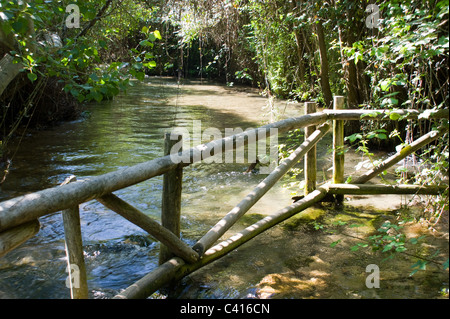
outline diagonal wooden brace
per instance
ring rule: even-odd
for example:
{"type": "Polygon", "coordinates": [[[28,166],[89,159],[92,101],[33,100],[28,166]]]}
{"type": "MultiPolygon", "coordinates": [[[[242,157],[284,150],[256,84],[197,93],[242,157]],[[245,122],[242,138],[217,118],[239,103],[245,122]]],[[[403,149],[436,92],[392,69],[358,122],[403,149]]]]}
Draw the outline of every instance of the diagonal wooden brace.
{"type": "Polygon", "coordinates": [[[118,197],[111,193],[100,197],[97,200],[105,206],[146,231],[151,235],[162,243],[176,255],[180,257],[190,264],[198,260],[199,256],[197,252],[196,252],[170,231],[151,218],[118,197]]]}

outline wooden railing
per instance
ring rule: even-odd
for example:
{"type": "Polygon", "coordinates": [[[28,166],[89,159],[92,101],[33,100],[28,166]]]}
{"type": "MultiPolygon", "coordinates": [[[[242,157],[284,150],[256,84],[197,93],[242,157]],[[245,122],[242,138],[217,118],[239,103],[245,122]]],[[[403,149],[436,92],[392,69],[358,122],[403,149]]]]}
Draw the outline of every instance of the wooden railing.
{"type": "MultiPolygon", "coordinates": [[[[150,161],[103,175],[79,181],[73,176],[59,186],[11,199],[0,203],[0,258],[39,232],[39,217],[61,211],[63,215],[68,265],[76,268],[78,285],[71,287],[71,298],[88,298],[88,290],[81,237],[79,209],[80,204],[94,199],[141,228],[161,242],[160,263],[159,267],[119,294],[115,298],[145,298],[169,282],[179,279],[221,257],[269,228],[320,201],[328,194],[335,194],[337,201],[342,200],[343,194],[359,193],[376,194],[389,193],[438,195],[443,189],[439,187],[428,187],[412,185],[395,186],[363,184],[410,154],[443,135],[446,131],[432,131],[359,177],[354,184],[344,184],[344,156],[342,150],[344,145],[343,120],[391,120],[393,113],[405,119],[418,120],[421,113],[415,110],[377,110],[343,110],[344,98],[337,95],[334,99],[334,109],[316,113],[315,103],[306,103],[306,114],[266,125],[256,129],[209,142],[179,153],[185,161],[175,164],[169,153],[173,144],[182,140],[171,141],[167,134],[165,138],[165,155],[150,161]],[[305,127],[305,140],[288,158],[284,160],[239,203],[192,247],[180,240],[180,223],[183,167],[215,155],[215,151],[235,150],[238,145],[247,145],[251,135],[255,143],[261,137],[268,138],[274,131],[278,134],[305,127]],[[216,244],[217,240],[233,225],[285,174],[302,158],[305,158],[305,197],[263,219],[223,242],[216,244]],[[164,174],[161,224],[113,194],[113,192],[164,174]],[[317,187],[315,174],[316,170],[315,148],[318,141],[330,131],[333,126],[333,182],[317,187]]],[[[449,111],[446,109],[429,114],[430,119],[449,118],[449,111]]]]}

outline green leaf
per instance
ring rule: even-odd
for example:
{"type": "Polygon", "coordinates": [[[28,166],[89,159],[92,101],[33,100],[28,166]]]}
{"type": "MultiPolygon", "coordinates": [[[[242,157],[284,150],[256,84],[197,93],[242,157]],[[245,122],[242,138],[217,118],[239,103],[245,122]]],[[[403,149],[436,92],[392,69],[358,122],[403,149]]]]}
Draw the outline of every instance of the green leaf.
{"type": "Polygon", "coordinates": [[[0,26],[2,29],[6,37],[8,35],[12,32],[12,26],[8,23],[1,23],[0,26]]]}
{"type": "Polygon", "coordinates": [[[397,113],[393,112],[392,111],[389,115],[389,117],[390,119],[395,121],[401,118],[401,115],[397,113]]]}
{"type": "Polygon", "coordinates": [[[416,268],[410,274],[410,276],[413,276],[417,271],[422,270],[426,270],[426,266],[428,262],[427,261],[419,260],[416,263],[411,266],[411,268],[416,268]]]}
{"type": "Polygon", "coordinates": [[[90,75],[90,79],[95,82],[99,81],[99,77],[94,73],[90,75]]]}
{"type": "Polygon", "coordinates": [[[82,94],[80,94],[77,96],[77,100],[81,103],[87,98],[82,94]]]}
{"type": "Polygon", "coordinates": [[[382,252],[386,252],[392,249],[394,245],[392,244],[394,243],[390,243],[386,245],[382,251],[382,252]]]}
{"type": "Polygon", "coordinates": [[[103,96],[100,92],[97,92],[93,93],[94,98],[97,102],[101,102],[103,100],[103,96]]]}
{"type": "Polygon", "coordinates": [[[145,78],[145,73],[143,72],[137,72],[136,74],[136,78],[141,81],[143,81],[145,78]]]}
{"type": "Polygon", "coordinates": [[[366,114],[362,114],[361,117],[362,118],[366,117],[366,116],[370,117],[374,117],[373,118],[378,116],[378,115],[382,113],[378,111],[373,111],[371,112],[366,114]]]}
{"type": "Polygon", "coordinates": [[[37,80],[37,75],[33,73],[28,73],[27,76],[30,81],[33,82],[37,80]]]}
{"type": "Polygon", "coordinates": [[[143,68],[143,64],[141,63],[134,63],[133,66],[133,68],[137,70],[141,70],[143,68]]]}
{"type": "Polygon", "coordinates": [[[12,23],[12,26],[14,30],[17,33],[21,34],[26,32],[27,26],[27,21],[23,18],[19,18],[16,22],[12,23]]]}
{"type": "Polygon", "coordinates": [[[330,248],[331,246],[332,248],[336,246],[340,241],[341,243],[341,240],[338,240],[330,244],[330,248]]]}
{"type": "Polygon", "coordinates": [[[150,41],[146,40],[142,40],[139,44],[140,45],[146,47],[152,46],[153,45],[150,41]]]}
{"type": "Polygon", "coordinates": [[[407,250],[407,248],[402,245],[401,245],[397,247],[396,247],[395,251],[398,252],[402,252],[407,250]]]}
{"type": "Polygon", "coordinates": [[[356,133],[354,134],[353,134],[347,137],[345,137],[345,140],[347,140],[351,142],[352,143],[356,141],[358,139],[362,139],[363,137],[360,133],[356,133]]]}
{"type": "Polygon", "coordinates": [[[383,91],[387,91],[391,85],[390,81],[385,80],[380,83],[380,87],[382,90],[383,91]]]}
{"type": "Polygon", "coordinates": [[[79,97],[77,96],[81,93],[76,89],[74,88],[70,90],[70,93],[73,95],[71,96],[77,97],[79,97]]]}
{"type": "Polygon", "coordinates": [[[157,30],[156,30],[152,33],[154,33],[154,35],[156,38],[157,39],[161,40],[162,38],[160,32],[157,30]]]}
{"type": "Polygon", "coordinates": [[[387,98],[383,99],[382,103],[380,103],[384,106],[385,105],[391,106],[389,105],[397,105],[399,101],[397,101],[399,100],[394,98],[390,97],[392,98],[387,98]]]}

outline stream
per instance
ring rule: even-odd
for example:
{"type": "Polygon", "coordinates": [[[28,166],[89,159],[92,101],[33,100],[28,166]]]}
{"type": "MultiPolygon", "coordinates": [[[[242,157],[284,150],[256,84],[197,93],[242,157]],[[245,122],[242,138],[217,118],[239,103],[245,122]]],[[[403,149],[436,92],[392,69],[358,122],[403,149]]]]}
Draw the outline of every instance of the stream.
{"type": "MultiPolygon", "coordinates": [[[[368,250],[351,250],[358,239],[372,233],[385,220],[394,220],[408,199],[404,196],[347,196],[344,208],[338,209],[329,203],[313,207],[258,236],[221,259],[188,276],[169,291],[161,290],[149,298],[440,298],[446,289],[448,298],[448,272],[434,264],[410,277],[411,265],[418,261],[413,257],[400,254],[386,262],[386,255],[368,250]],[[375,263],[380,269],[380,288],[368,288],[366,266],[375,263]],[[361,225],[357,227],[336,226],[339,221],[361,225]]],[[[217,128],[223,132],[225,128],[255,128],[268,122],[267,101],[256,89],[226,86],[206,81],[186,81],[180,86],[174,79],[151,77],[144,83],[138,83],[113,100],[89,104],[81,119],[43,130],[27,132],[19,143],[19,136],[11,151],[14,155],[10,172],[0,190],[0,201],[58,185],[73,173],[79,180],[103,174],[163,156],[163,135],[176,127],[192,129],[194,121],[201,121],[202,128],[217,128]]],[[[81,223],[90,298],[111,298],[157,267],[159,244],[145,232],[94,200],[80,205],[81,223]]],[[[57,213],[40,218],[41,228],[38,234],[0,260],[0,298],[54,299],[71,297],[65,283],[67,278],[62,215],[57,213]]],[[[244,174],[249,164],[212,164],[198,163],[184,168],[182,204],[181,238],[191,246],[245,196],[266,176],[258,173],[244,174]]],[[[223,238],[228,237],[266,216],[292,203],[292,196],[297,187],[287,175],[257,203],[223,238]]],[[[115,193],[156,220],[160,219],[162,180],[160,176],[115,193]]],[[[416,228],[408,230],[411,236],[427,235],[426,245],[417,249],[439,250],[439,254],[448,257],[448,233],[416,228]]],[[[331,177],[330,133],[318,145],[318,183],[331,177]]],[[[302,104],[276,101],[281,118],[303,115],[302,104]]],[[[354,173],[362,157],[351,150],[346,155],[346,172],[354,173]]],[[[387,156],[384,152],[374,152],[380,158],[387,156]]],[[[194,135],[191,146],[200,144],[194,135]]]]}

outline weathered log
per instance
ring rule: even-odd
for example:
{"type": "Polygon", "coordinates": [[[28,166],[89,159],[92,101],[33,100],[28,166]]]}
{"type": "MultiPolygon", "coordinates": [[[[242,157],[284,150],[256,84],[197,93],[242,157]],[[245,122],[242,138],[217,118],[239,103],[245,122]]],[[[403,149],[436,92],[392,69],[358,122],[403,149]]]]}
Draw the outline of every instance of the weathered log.
{"type": "MultiPolygon", "coordinates": [[[[82,238],[80,218],[79,210],[79,206],[77,205],[62,212],[63,221],[65,238],[65,244],[67,259],[69,274],[69,280],[71,295],[72,299],[88,299],[88,289],[86,269],[84,257],[82,238]]],[[[63,185],[76,181],[76,176],[71,176],[65,180],[62,185],[63,185]]]]}
{"type": "MultiPolygon", "coordinates": [[[[0,61],[0,98],[7,86],[11,83],[24,67],[22,61],[14,61],[14,57],[7,53],[0,61]]],[[[34,22],[30,14],[25,15],[25,19],[27,23],[26,28],[26,33],[25,35],[27,39],[26,48],[22,48],[25,50],[23,51],[28,50],[28,53],[34,53],[36,48],[35,47],[35,39],[34,22]]],[[[2,31],[2,42],[6,42],[9,47],[14,44],[10,42],[13,40],[9,37],[5,37],[2,31]]],[[[22,0],[19,4],[21,8],[25,10],[27,6],[27,0],[22,0]]]]}
{"type": "Polygon", "coordinates": [[[0,60],[0,96],[1,96],[6,88],[9,84],[11,82],[15,79],[15,77],[19,74],[23,67],[23,64],[20,62],[14,62],[14,57],[8,54],[4,54],[6,55],[0,60]]]}
{"type": "Polygon", "coordinates": [[[430,195],[438,195],[443,192],[444,192],[447,186],[434,186],[412,185],[387,185],[377,184],[373,185],[365,184],[328,184],[327,187],[330,194],[349,195],[368,195],[391,194],[407,194],[430,195]]]}
{"type": "MultiPolygon", "coordinates": [[[[170,231],[180,239],[181,200],[182,188],[183,167],[180,164],[178,167],[164,174],[163,179],[162,205],[161,212],[161,225],[170,231]]],[[[172,147],[177,143],[182,142],[182,135],[176,136],[176,139],[171,139],[171,133],[166,133],[164,140],[164,155],[169,155],[172,147]]],[[[174,256],[172,252],[165,245],[161,244],[160,248],[159,263],[162,264],[174,256]]]]}
{"type": "Polygon", "coordinates": [[[40,224],[38,220],[34,220],[21,225],[17,226],[0,233],[0,257],[2,257],[19,246],[32,237],[38,232],[40,228],[40,224]]]}
{"type": "Polygon", "coordinates": [[[439,131],[432,131],[424,135],[409,145],[407,145],[395,154],[382,162],[375,167],[357,178],[352,182],[355,184],[363,184],[384,171],[397,163],[411,154],[445,134],[444,130],[439,131]]]}
{"type": "Polygon", "coordinates": [[[261,182],[257,186],[253,191],[249,194],[237,205],[230,211],[196,243],[193,247],[199,254],[200,256],[211,246],[231,227],[235,224],[237,220],[243,216],[270,188],[309,151],[330,129],[330,125],[326,122],[313,133],[286,159],[270,174],[261,182]]]}
{"type": "Polygon", "coordinates": [[[199,257],[197,253],[174,234],[154,220],[126,202],[112,194],[108,194],[96,199],[101,203],[108,208],[112,210],[139,227],[146,231],[151,235],[162,243],[176,255],[191,263],[196,261],[199,257]]]}
{"type": "MultiPolygon", "coordinates": [[[[178,166],[173,160],[173,156],[169,155],[120,170],[62,186],[51,188],[11,199],[0,203],[0,231],[10,228],[51,213],[66,209],[113,192],[136,184],[157,176],[161,175],[178,166]]],[[[258,129],[251,130],[201,145],[182,152],[182,159],[186,153],[190,162],[181,164],[187,166],[201,159],[205,159],[214,155],[211,150],[218,149],[223,151],[228,150],[236,147],[237,141],[253,134],[257,140],[263,135],[254,133],[261,129],[270,135],[270,128],[276,128],[280,133],[310,125],[323,123],[327,117],[323,112],[295,118],[291,118],[264,126],[258,129]],[[197,153],[201,153],[201,158],[197,158],[197,153]]]]}
{"type": "MultiPolygon", "coordinates": [[[[399,116],[405,119],[414,120],[418,120],[420,115],[425,112],[417,110],[412,109],[402,110],[394,110],[394,111],[386,109],[374,110],[358,110],[354,109],[344,110],[336,110],[324,110],[323,113],[327,115],[327,120],[372,120],[391,121],[390,115],[394,113],[396,117],[399,116]]],[[[428,118],[431,119],[449,119],[449,109],[443,109],[441,110],[433,111],[429,111],[428,118]]]]}
{"type": "MultiPolygon", "coordinates": [[[[324,198],[320,200],[320,203],[336,203],[336,199],[334,195],[330,193],[328,193],[324,198]]],[[[297,195],[290,198],[294,201],[292,202],[296,202],[304,198],[306,196],[304,195],[297,195]]]]}
{"type": "Polygon", "coordinates": [[[162,287],[170,283],[173,279],[176,272],[181,266],[185,265],[185,262],[181,258],[174,257],[167,261],[151,272],[124,290],[114,297],[114,299],[145,299],[153,293],[162,287]]]}
{"type": "MultiPolygon", "coordinates": [[[[317,152],[316,151],[316,146],[313,146],[307,153],[304,158],[304,177],[305,181],[304,194],[306,195],[315,190],[316,186],[317,173],[316,156],[317,152]]],[[[317,107],[315,102],[305,102],[305,114],[311,114],[316,112],[317,107]]],[[[306,139],[316,130],[316,126],[307,126],[305,130],[304,138],[306,139]]]]}

